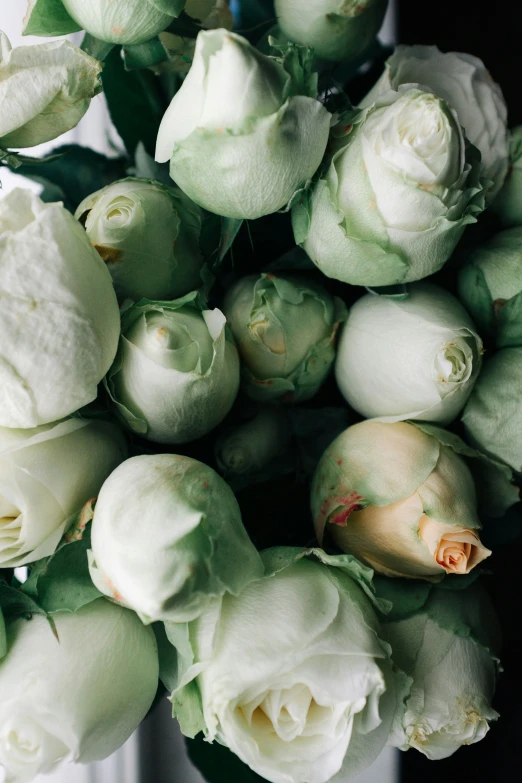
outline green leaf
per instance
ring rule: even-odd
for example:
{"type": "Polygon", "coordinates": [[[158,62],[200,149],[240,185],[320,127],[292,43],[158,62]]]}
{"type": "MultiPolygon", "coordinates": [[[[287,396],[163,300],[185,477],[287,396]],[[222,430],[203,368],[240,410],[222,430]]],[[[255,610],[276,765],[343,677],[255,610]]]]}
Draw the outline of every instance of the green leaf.
{"type": "Polygon", "coordinates": [[[207,783],[265,783],[264,779],[255,773],[227,748],[215,742],[211,744],[205,741],[201,735],[186,741],[187,750],[191,760],[201,773],[207,783]]]}
{"type": "Polygon", "coordinates": [[[65,145],[56,149],[53,155],[40,160],[36,159],[21,158],[21,163],[16,172],[43,185],[45,190],[42,196],[46,201],[62,200],[66,208],[73,213],[81,201],[92,193],[125,176],[128,161],[126,157],[109,158],[88,148],[77,145],[65,145]]]}
{"type": "Polygon", "coordinates": [[[108,104],[111,118],[123,141],[130,156],[133,157],[140,140],[150,155],[154,156],[157,136],[161,120],[167,107],[162,94],[159,80],[148,70],[126,71],[121,55],[121,49],[115,47],[107,58],[101,75],[103,87],[108,104]]]}
{"type": "Polygon", "coordinates": [[[103,596],[92,583],[88,567],[87,552],[90,548],[90,524],[93,515],[94,501],[88,501],[74,520],[56,552],[33,566],[30,577],[22,587],[23,592],[35,599],[43,611],[50,614],[61,611],[73,612],[103,596]]]}
{"type": "Polygon", "coordinates": [[[31,596],[14,587],[11,586],[4,582],[0,582],[0,606],[3,616],[3,620],[7,623],[20,617],[25,617],[29,618],[34,614],[45,615],[46,613],[31,596]]]}
{"type": "Polygon", "coordinates": [[[186,685],[178,690],[171,696],[171,700],[173,707],[173,717],[177,718],[182,732],[186,737],[194,738],[199,732],[203,731],[206,725],[203,713],[200,691],[196,680],[193,680],[186,685]]]}
{"type": "Polygon", "coordinates": [[[27,20],[22,35],[53,36],[60,36],[79,31],[82,29],[72,18],[66,10],[61,0],[30,0],[29,7],[26,16],[27,20]]]}
{"type": "Polygon", "coordinates": [[[7,653],[7,638],[5,621],[4,620],[3,614],[0,610],[0,659],[4,658],[7,653]]]}
{"type": "Polygon", "coordinates": [[[226,254],[230,249],[243,223],[243,219],[221,217],[212,213],[205,213],[200,238],[200,248],[211,272],[214,273],[218,270],[226,254]]]}

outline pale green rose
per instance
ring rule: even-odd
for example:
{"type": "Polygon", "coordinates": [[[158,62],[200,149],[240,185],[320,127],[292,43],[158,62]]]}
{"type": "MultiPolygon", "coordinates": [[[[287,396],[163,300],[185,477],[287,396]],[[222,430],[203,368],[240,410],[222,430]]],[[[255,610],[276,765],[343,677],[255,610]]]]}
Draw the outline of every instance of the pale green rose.
{"type": "Polygon", "coordinates": [[[85,227],[88,237],[107,265],[112,277],[117,295],[121,298],[175,299],[203,285],[200,273],[203,261],[199,245],[202,220],[201,210],[177,188],[170,188],[152,180],[128,178],[110,185],[84,199],[78,207],[75,215],[85,227]]]}
{"type": "Polygon", "coordinates": [[[243,526],[239,506],[232,491],[225,481],[207,465],[189,458],[171,453],[132,457],[114,471],[102,487],[96,504],[92,526],[92,549],[89,553],[89,564],[92,580],[98,589],[115,601],[136,611],[145,623],[161,620],[176,623],[191,620],[200,615],[212,598],[228,592],[236,595],[251,581],[263,575],[263,564],[243,526]]]}
{"type": "Polygon", "coordinates": [[[518,472],[522,472],[522,410],[520,393],[522,381],[522,347],[503,348],[486,362],[473,392],[464,410],[462,420],[468,437],[471,443],[485,452],[501,460],[518,472]]]}
{"type": "Polygon", "coordinates": [[[389,0],[307,0],[306,4],[298,0],[275,0],[275,10],[279,27],[286,36],[297,43],[313,47],[317,57],[331,61],[354,60],[361,56],[373,41],[381,26],[389,0]]]}
{"type": "Polygon", "coordinates": [[[68,41],[52,42],[12,49],[7,36],[0,30],[0,104],[2,108],[0,116],[0,147],[30,147],[56,138],[77,125],[89,107],[91,99],[101,91],[100,73],[101,64],[68,41]]]}
{"type": "Polygon", "coordinates": [[[28,7],[25,19],[24,34],[47,36],[64,35],[84,29],[88,33],[99,40],[114,44],[141,44],[149,41],[165,30],[174,19],[179,16],[185,5],[185,0],[112,0],[28,0],[28,7]]]}
{"type": "Polygon", "coordinates": [[[517,126],[511,132],[509,155],[509,166],[504,184],[493,203],[491,208],[505,228],[522,225],[522,126],[517,126]]]}
{"type": "Polygon", "coordinates": [[[496,343],[497,347],[506,347],[522,345],[522,226],[498,233],[489,240],[476,247],[469,255],[466,263],[459,272],[458,287],[460,297],[484,336],[496,343]]]}
{"type": "Polygon", "coordinates": [[[261,274],[241,278],[226,295],[223,308],[236,342],[243,364],[242,377],[244,390],[251,398],[261,401],[277,400],[290,401],[302,401],[311,398],[318,390],[330,371],[335,355],[335,336],[340,323],[346,316],[346,310],[341,300],[330,295],[323,286],[303,277],[288,275],[261,274]]]}
{"type": "Polygon", "coordinates": [[[296,242],[302,246],[312,260],[327,276],[355,285],[382,286],[419,280],[439,270],[451,255],[467,224],[473,223],[484,207],[483,187],[480,178],[483,168],[477,151],[466,141],[457,116],[443,100],[419,86],[409,84],[381,94],[369,108],[351,113],[349,121],[338,128],[340,146],[334,154],[330,164],[315,183],[311,191],[304,191],[294,202],[292,217],[296,242]]]}
{"type": "Polygon", "coordinates": [[[507,126],[507,107],[500,87],[494,80],[484,64],[480,59],[469,54],[454,52],[443,53],[435,46],[415,46],[399,45],[388,60],[383,75],[362,102],[360,106],[367,106],[390,89],[397,90],[401,84],[421,84],[432,90],[454,110],[467,137],[480,151],[484,168],[484,176],[493,183],[486,193],[486,199],[491,200],[502,185],[508,168],[509,137],[507,126]]]}
{"type": "Polygon", "coordinates": [[[125,442],[115,425],[106,422],[73,418],[49,425],[23,430],[0,427],[0,562],[3,567],[16,567],[51,555],[75,515],[87,501],[96,496],[104,481],[126,456],[125,442]]]}
{"type": "Polygon", "coordinates": [[[378,572],[391,577],[419,578],[437,582],[447,574],[466,574],[492,553],[481,544],[478,533],[481,526],[478,516],[476,487],[470,469],[458,452],[466,450],[456,437],[436,428],[422,428],[404,422],[390,423],[365,421],[347,428],[326,450],[318,465],[312,484],[311,505],[315,528],[320,543],[326,531],[342,551],[352,554],[378,572]]]}
{"type": "Polygon", "coordinates": [[[299,61],[300,53],[290,52],[289,62],[263,55],[240,36],[223,29],[199,32],[191,69],[163,118],[157,139],[156,160],[163,162],[170,160],[170,176],[196,203],[216,214],[237,218],[257,218],[281,209],[315,173],[326,149],[331,115],[316,98],[317,78],[309,75],[299,61]]]}
{"type": "Polygon", "coordinates": [[[393,663],[413,679],[411,691],[405,703],[401,721],[401,730],[396,733],[391,743],[403,750],[414,748],[432,760],[447,758],[462,746],[473,744],[483,739],[489,729],[489,722],[500,717],[491,705],[499,669],[495,651],[498,641],[498,621],[485,591],[477,583],[467,589],[449,591],[438,588],[432,590],[427,601],[419,612],[383,624],[383,636],[391,644],[393,663]]]}
{"type": "Polygon", "coordinates": [[[98,384],[111,366],[117,350],[120,327],[120,315],[111,277],[103,262],[90,243],[82,227],[60,203],[45,203],[28,189],[16,189],[0,200],[0,330],[2,337],[0,360],[0,426],[30,428],[63,418],[96,398],[98,384]]]}
{"type": "MultiPolygon", "coordinates": [[[[380,627],[374,608],[356,580],[362,570],[360,564],[335,568],[302,557],[303,552],[287,559],[286,548],[278,549],[274,558],[282,563],[236,597],[226,595],[210,604],[204,614],[187,628],[167,626],[167,634],[178,649],[178,672],[171,699],[183,732],[191,737],[203,729],[206,739],[226,746],[264,779],[276,783],[342,783],[372,763],[387,741],[393,724],[401,686],[390,666],[388,646],[379,640],[380,627]]],[[[319,551],[318,556],[328,562],[329,558],[319,551]]]]}
{"type": "Polygon", "coordinates": [[[117,750],[131,735],[146,715],[156,694],[159,669],[156,643],[152,630],[143,626],[135,614],[101,598],[73,613],[64,612],[52,615],[53,625],[42,615],[18,619],[9,624],[7,630],[8,653],[0,663],[0,764],[4,767],[8,783],[28,783],[37,775],[50,773],[64,762],[89,763],[106,758],[117,750]]]}
{"type": "Polygon", "coordinates": [[[338,345],[335,372],[338,385],[347,402],[366,418],[377,417],[383,422],[416,419],[446,424],[456,418],[469,396],[480,371],[482,343],[470,318],[458,300],[443,289],[428,283],[419,283],[409,286],[406,296],[391,297],[366,294],[352,306],[338,345]]]}
{"type": "Polygon", "coordinates": [[[226,319],[221,311],[204,309],[199,303],[198,295],[194,292],[180,299],[160,302],[144,300],[126,310],[122,317],[122,332],[118,355],[106,378],[106,386],[119,416],[129,429],[150,440],[161,443],[182,443],[197,439],[216,427],[232,407],[239,388],[239,360],[236,348],[226,326],[226,319]]]}

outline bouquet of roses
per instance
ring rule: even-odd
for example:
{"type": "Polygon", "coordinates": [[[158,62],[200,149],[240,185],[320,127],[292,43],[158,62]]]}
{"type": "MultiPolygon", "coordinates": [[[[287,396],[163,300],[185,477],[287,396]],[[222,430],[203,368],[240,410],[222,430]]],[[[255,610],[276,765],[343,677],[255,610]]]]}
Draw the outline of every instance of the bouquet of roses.
{"type": "MultiPolygon", "coordinates": [[[[24,783],[66,761],[85,763],[107,757],[123,744],[165,691],[185,737],[205,736],[202,758],[219,742],[262,778],[273,783],[343,783],[373,762],[386,744],[439,759],[483,738],[497,715],[492,703],[499,666],[496,616],[479,578],[492,551],[518,533],[518,478],[522,470],[522,185],[519,173],[520,131],[509,134],[503,93],[477,57],[423,46],[398,46],[392,54],[376,41],[387,0],[277,0],[259,21],[245,2],[235,20],[225,0],[29,0],[24,32],[59,39],[14,49],[0,32],[0,162],[43,185],[41,197],[22,187],[0,199],[0,757],[6,781],[24,783]],[[71,144],[40,160],[26,156],[23,149],[55,138],[76,125],[102,87],[126,150],[112,159],[71,144]],[[59,36],[85,30],[81,49],[59,36]]],[[[239,764],[237,783],[249,772],[239,764]]]]}

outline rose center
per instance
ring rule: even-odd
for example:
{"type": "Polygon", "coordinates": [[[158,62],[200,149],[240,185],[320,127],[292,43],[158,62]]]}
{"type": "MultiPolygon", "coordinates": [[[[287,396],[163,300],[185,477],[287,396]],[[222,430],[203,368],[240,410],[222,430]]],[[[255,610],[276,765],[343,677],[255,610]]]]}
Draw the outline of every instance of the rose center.
{"type": "Polygon", "coordinates": [[[21,510],[0,495],[0,557],[4,560],[16,554],[18,550],[19,540],[21,529],[21,510]]]}
{"type": "Polygon", "coordinates": [[[106,219],[111,228],[119,228],[128,224],[132,217],[135,205],[132,200],[124,196],[120,196],[117,200],[111,202],[106,212],[106,219]]]}
{"type": "Polygon", "coordinates": [[[470,377],[472,370],[472,356],[462,346],[455,343],[451,343],[443,346],[437,354],[434,363],[434,375],[439,384],[457,384],[466,382],[470,377]]]}

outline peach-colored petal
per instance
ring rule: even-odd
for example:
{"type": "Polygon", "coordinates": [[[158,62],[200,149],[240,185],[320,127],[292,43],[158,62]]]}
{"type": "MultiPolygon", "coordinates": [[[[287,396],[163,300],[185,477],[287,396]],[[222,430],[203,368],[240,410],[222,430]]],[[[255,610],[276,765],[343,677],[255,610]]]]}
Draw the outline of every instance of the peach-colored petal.
{"type": "MultiPolygon", "coordinates": [[[[415,493],[409,497],[386,506],[370,505],[360,510],[353,510],[342,524],[328,524],[328,530],[336,544],[345,552],[353,554],[378,572],[391,577],[423,578],[432,581],[440,579],[444,576],[444,570],[433,558],[430,552],[418,536],[418,526],[423,514],[422,502],[418,494],[415,493]]],[[[332,515],[328,521],[332,522],[332,515]]]]}
{"type": "Polygon", "coordinates": [[[488,557],[492,552],[483,546],[478,535],[472,530],[464,528],[458,528],[437,522],[424,515],[419,521],[419,536],[428,548],[434,560],[448,573],[467,574],[479,563],[488,557]]]}

